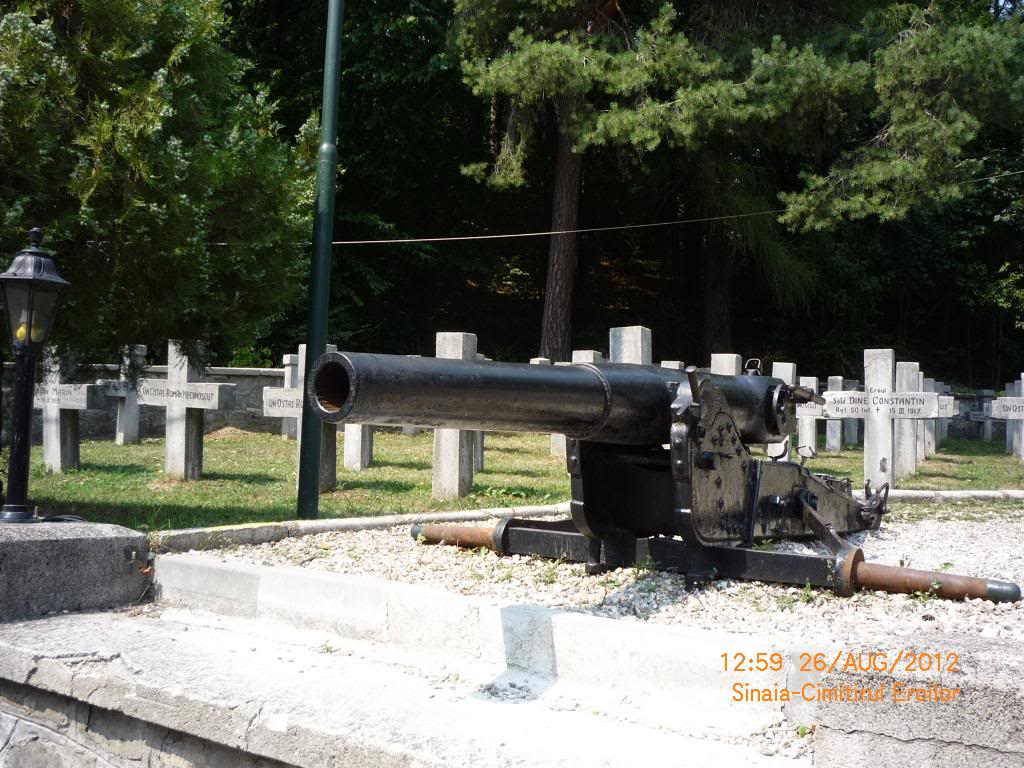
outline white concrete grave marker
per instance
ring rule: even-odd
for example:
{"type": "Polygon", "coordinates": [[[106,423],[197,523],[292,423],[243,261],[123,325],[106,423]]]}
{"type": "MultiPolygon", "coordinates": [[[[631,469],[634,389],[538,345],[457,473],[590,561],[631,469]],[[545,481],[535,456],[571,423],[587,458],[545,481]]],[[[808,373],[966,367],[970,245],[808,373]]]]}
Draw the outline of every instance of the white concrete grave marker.
{"type": "MultiPolygon", "coordinates": [[[[1005,432],[1005,449],[1007,454],[1012,454],[1014,449],[1014,438],[1016,429],[1022,424],[1016,420],[1007,421],[1005,432]]],[[[1005,397],[1010,398],[1018,396],[1021,394],[1017,391],[1015,382],[1009,382],[1004,385],[1005,397]]],[[[992,405],[994,408],[994,400],[992,405]]]]}
{"type": "MultiPolygon", "coordinates": [[[[846,418],[841,420],[843,431],[843,443],[849,447],[855,447],[859,441],[859,419],[846,418]]],[[[842,389],[849,392],[856,391],[859,385],[858,381],[853,379],[844,379],[842,389]]]]}
{"type": "MultiPolygon", "coordinates": [[[[473,431],[439,428],[434,430],[433,466],[432,475],[432,496],[438,499],[454,499],[466,496],[472,488],[474,444],[473,431]]],[[[476,356],[477,338],[475,334],[455,332],[436,333],[436,357],[449,359],[474,360],[476,356]]]]}
{"type": "Polygon", "coordinates": [[[202,382],[196,380],[202,372],[191,364],[174,340],[168,343],[167,379],[141,379],[138,384],[138,405],[162,407],[166,410],[165,472],[172,477],[194,480],[202,475],[204,420],[205,410],[222,410],[231,406],[234,384],[202,382]]]}
{"type": "MultiPolygon", "coordinates": [[[[923,421],[916,421],[916,440],[917,464],[919,465],[925,461],[927,457],[926,449],[925,430],[923,421]]],[[[925,379],[923,371],[918,373],[918,391],[925,391],[925,379]]]]}
{"type": "MultiPolygon", "coordinates": [[[[1014,425],[1012,452],[1013,455],[1019,458],[1024,458],[1024,422],[1017,420],[1012,420],[1010,423],[1014,425]]],[[[1020,379],[1014,381],[1014,392],[1017,397],[1024,397],[1024,374],[1022,374],[1020,379]]]]}
{"type": "MultiPolygon", "coordinates": [[[[897,479],[901,479],[914,473],[918,465],[917,446],[918,422],[904,419],[897,422],[894,426],[894,474],[897,479]]],[[[901,392],[918,392],[919,383],[920,365],[916,362],[897,362],[896,367],[896,391],[901,392]]]]}
{"type": "Polygon", "coordinates": [[[614,327],[609,330],[609,362],[648,365],[652,364],[652,337],[651,330],[643,326],[627,326],[625,327],[614,327]]]}
{"type": "Polygon", "coordinates": [[[942,406],[944,399],[951,395],[951,387],[943,382],[937,380],[935,391],[940,397],[940,416],[936,423],[936,441],[937,447],[941,447],[946,441],[948,437],[948,431],[949,417],[946,416],[942,406]]]}
{"type": "Polygon", "coordinates": [[[710,370],[711,374],[732,375],[734,376],[743,374],[742,359],[738,354],[724,353],[716,353],[711,355],[711,361],[710,370]]]}
{"type": "MultiPolygon", "coordinates": [[[[981,423],[981,430],[980,437],[982,441],[991,441],[993,437],[993,428],[994,418],[992,415],[992,408],[994,400],[994,395],[986,399],[977,398],[980,402],[980,408],[976,402],[976,408],[968,413],[968,418],[971,421],[981,423]]],[[[1008,431],[1011,424],[1006,425],[1008,431]]]]}
{"type": "MultiPolygon", "coordinates": [[[[843,422],[839,419],[829,419],[826,423],[826,433],[825,452],[838,452],[842,450],[843,434],[843,422]]],[[[842,391],[843,387],[843,380],[841,376],[829,376],[827,380],[827,386],[826,391],[842,391]]]]}
{"type": "Polygon", "coordinates": [[[80,467],[80,444],[79,415],[81,411],[102,408],[107,404],[104,388],[95,384],[69,383],[62,381],[58,364],[54,361],[49,367],[43,382],[36,386],[34,393],[34,408],[43,410],[43,452],[44,464],[48,472],[62,473],[80,467]]]}
{"type": "MultiPolygon", "coordinates": [[[[288,358],[294,358],[295,376],[289,378],[286,367],[285,387],[264,387],[263,392],[263,415],[267,417],[279,417],[286,421],[291,419],[295,425],[294,435],[297,442],[296,453],[296,462],[300,453],[302,435],[301,420],[304,392],[304,378],[306,354],[306,344],[301,344],[297,355],[284,355],[284,362],[287,367],[292,361],[288,358]]],[[[337,427],[335,423],[321,422],[320,480],[320,493],[329,492],[337,487],[337,427]]],[[[336,345],[326,345],[325,351],[336,351],[336,345]]]]}
{"type": "MultiPolygon", "coordinates": [[[[604,359],[602,353],[595,350],[574,350],[571,354],[573,364],[580,363],[601,363],[604,359]]],[[[550,455],[556,457],[565,458],[567,454],[566,435],[552,432],[550,446],[550,455]]],[[[555,363],[555,365],[567,365],[567,363],[555,363]]],[[[542,360],[545,358],[534,358],[542,360]]]]}
{"type": "MultiPolygon", "coordinates": [[[[932,456],[936,451],[936,418],[929,418],[924,421],[925,431],[925,456],[932,456]]],[[[936,392],[935,379],[930,377],[925,377],[924,382],[923,391],[932,393],[936,392]]]]}
{"type": "Polygon", "coordinates": [[[1015,456],[1024,458],[1024,395],[1024,381],[1016,381],[1008,384],[1006,388],[1007,396],[994,398],[991,405],[991,417],[1006,420],[1006,438],[1008,450],[1015,456]]]}
{"type": "Polygon", "coordinates": [[[343,464],[346,469],[352,471],[361,471],[371,466],[373,461],[373,449],[374,429],[373,425],[344,423],[344,434],[343,464]]]}
{"type": "Polygon", "coordinates": [[[117,405],[115,443],[119,445],[139,443],[139,408],[137,391],[126,373],[127,369],[134,367],[137,370],[141,370],[145,358],[147,347],[143,345],[131,345],[123,349],[120,379],[114,380],[99,380],[95,383],[101,388],[105,396],[116,401],[117,405]]]}
{"type": "MultiPolygon", "coordinates": [[[[299,368],[299,354],[285,354],[282,358],[284,373],[283,390],[297,390],[301,392],[300,382],[303,376],[299,368]]],[[[297,439],[301,415],[295,416],[281,416],[281,435],[287,439],[293,440],[297,439]]],[[[267,396],[264,388],[264,415],[267,416],[267,396]]],[[[297,413],[301,414],[301,401],[297,413]]]]}
{"type": "Polygon", "coordinates": [[[865,394],[871,406],[865,416],[863,461],[865,481],[876,489],[887,483],[894,488],[893,460],[894,446],[891,414],[880,405],[875,405],[891,397],[895,382],[895,355],[893,349],[866,349],[864,353],[865,385],[865,394]]]}
{"type": "Polygon", "coordinates": [[[955,410],[951,399],[940,398],[936,392],[894,392],[894,354],[892,350],[865,350],[865,392],[845,391],[823,393],[824,405],[809,403],[797,406],[797,417],[813,415],[817,418],[864,418],[864,476],[874,489],[887,482],[894,488],[894,457],[893,420],[918,420],[918,424],[955,410]]]}
{"type": "Polygon", "coordinates": [[[685,370],[685,364],[683,361],[675,360],[664,360],[660,362],[660,367],[668,369],[679,370],[685,370]]]}
{"type": "MultiPolygon", "coordinates": [[[[797,449],[805,448],[816,454],[817,450],[817,419],[822,414],[821,410],[797,408],[798,434],[797,449]]],[[[818,390],[818,381],[816,377],[799,377],[799,385],[804,388],[809,389],[817,394],[818,390]]]]}

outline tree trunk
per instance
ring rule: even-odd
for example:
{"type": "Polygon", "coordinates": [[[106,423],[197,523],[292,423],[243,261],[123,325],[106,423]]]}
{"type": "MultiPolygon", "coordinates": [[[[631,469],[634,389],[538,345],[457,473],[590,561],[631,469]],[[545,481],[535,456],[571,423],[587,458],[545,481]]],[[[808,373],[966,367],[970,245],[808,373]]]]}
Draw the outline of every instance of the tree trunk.
{"type": "MultiPolygon", "coordinates": [[[[542,325],[540,356],[556,361],[569,361],[571,354],[571,322],[574,288],[578,259],[576,234],[551,235],[542,325]]],[[[552,231],[571,230],[577,228],[580,184],[583,156],[573,151],[572,114],[579,100],[574,97],[560,97],[556,102],[558,130],[551,226],[552,231]]]]}
{"type": "Polygon", "coordinates": [[[703,277],[703,319],[704,350],[707,360],[714,353],[730,353],[735,351],[732,347],[731,283],[732,259],[727,250],[717,248],[715,239],[709,235],[704,242],[703,277]]]}

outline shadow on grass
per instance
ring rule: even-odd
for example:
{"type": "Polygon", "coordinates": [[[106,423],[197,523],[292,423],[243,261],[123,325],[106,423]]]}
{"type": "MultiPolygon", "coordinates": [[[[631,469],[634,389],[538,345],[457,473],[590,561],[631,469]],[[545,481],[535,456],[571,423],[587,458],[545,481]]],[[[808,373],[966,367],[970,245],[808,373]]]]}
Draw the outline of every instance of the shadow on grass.
{"type": "Polygon", "coordinates": [[[107,503],[53,500],[38,497],[36,501],[42,515],[69,514],[80,516],[91,522],[115,524],[139,530],[159,530],[226,525],[250,522],[266,522],[293,519],[295,515],[294,505],[283,503],[260,509],[242,505],[225,505],[212,508],[199,508],[184,501],[180,504],[174,503],[133,504],[131,508],[107,503]]]}
{"type": "Polygon", "coordinates": [[[375,462],[374,466],[387,467],[393,467],[416,470],[429,470],[433,467],[429,461],[405,460],[394,461],[383,457],[375,462]]]}
{"type": "Polygon", "coordinates": [[[944,458],[950,455],[961,457],[1002,456],[1006,455],[1005,446],[1003,442],[972,440],[958,438],[949,440],[938,450],[938,455],[944,458]]]}
{"type": "Polygon", "coordinates": [[[280,482],[280,479],[267,474],[223,471],[204,471],[201,480],[214,480],[239,481],[251,484],[260,485],[275,484],[280,482]]]}
{"type": "Polygon", "coordinates": [[[541,471],[517,468],[510,468],[506,469],[498,468],[489,468],[485,466],[484,469],[477,472],[476,476],[500,476],[517,477],[540,478],[548,477],[550,473],[541,471]]]}
{"type": "Polygon", "coordinates": [[[74,472],[85,474],[84,473],[106,475],[135,475],[152,474],[154,470],[143,465],[134,463],[126,464],[101,464],[89,462],[81,462],[79,469],[74,472]]]}
{"type": "Polygon", "coordinates": [[[387,493],[399,493],[412,491],[417,487],[415,483],[405,481],[385,479],[375,480],[343,480],[339,479],[337,489],[330,494],[324,494],[329,496],[334,494],[357,490],[369,490],[387,493]]]}

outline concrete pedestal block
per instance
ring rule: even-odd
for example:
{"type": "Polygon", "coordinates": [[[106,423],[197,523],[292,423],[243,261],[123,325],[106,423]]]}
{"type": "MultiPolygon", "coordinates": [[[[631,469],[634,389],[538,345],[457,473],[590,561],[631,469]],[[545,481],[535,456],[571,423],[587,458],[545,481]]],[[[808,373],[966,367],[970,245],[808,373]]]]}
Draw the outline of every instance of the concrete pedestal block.
{"type": "MultiPolygon", "coordinates": [[[[473,432],[450,429],[435,429],[432,474],[432,497],[439,499],[453,499],[467,496],[472,486],[475,444],[473,432]]],[[[471,360],[476,360],[477,337],[473,333],[443,332],[436,335],[436,357],[441,358],[471,360]]]]}
{"type": "MultiPolygon", "coordinates": [[[[853,447],[859,444],[859,419],[854,419],[842,419],[843,439],[843,443],[848,447],[853,447]]],[[[843,379],[843,391],[856,391],[859,385],[858,380],[847,379],[843,379]]]]}
{"type": "MultiPolygon", "coordinates": [[[[798,433],[797,448],[806,447],[817,453],[817,418],[813,417],[802,417],[798,416],[798,433]]],[[[817,392],[818,384],[816,377],[799,377],[799,385],[817,392]]]]}
{"type": "Polygon", "coordinates": [[[609,360],[614,363],[628,363],[650,365],[652,361],[652,334],[650,329],[643,326],[613,327],[609,332],[609,360]]]}
{"type": "MultiPolygon", "coordinates": [[[[887,412],[871,410],[864,421],[864,453],[863,460],[865,480],[875,489],[886,483],[890,483],[890,487],[894,487],[893,458],[893,437],[892,420],[887,412]]],[[[864,351],[865,391],[869,397],[873,395],[890,395],[894,389],[895,358],[893,349],[868,349],[864,351]]]]}
{"type": "MultiPolygon", "coordinates": [[[[829,419],[826,423],[826,441],[825,448],[826,452],[838,452],[842,450],[842,419],[829,419]]],[[[843,380],[841,376],[828,376],[827,391],[842,391],[843,380]]]]}
{"type": "Polygon", "coordinates": [[[147,541],[143,534],[119,526],[87,523],[42,523],[0,524],[0,621],[41,616],[51,612],[97,609],[128,604],[140,600],[149,585],[147,541]]]}
{"type": "Polygon", "coordinates": [[[48,472],[61,473],[80,467],[80,453],[79,412],[53,408],[44,411],[43,438],[43,450],[44,464],[48,472]]]}
{"type": "Polygon", "coordinates": [[[361,471],[371,466],[373,459],[373,442],[374,430],[371,425],[353,424],[344,424],[344,468],[353,471],[361,471]]]}
{"type": "MultiPolygon", "coordinates": [[[[918,429],[917,420],[909,419],[896,419],[893,427],[894,431],[894,470],[896,478],[901,479],[915,473],[917,466],[917,435],[918,429]]],[[[896,367],[896,380],[895,384],[897,392],[917,392],[918,388],[920,368],[918,362],[897,362],[896,367]]]]}

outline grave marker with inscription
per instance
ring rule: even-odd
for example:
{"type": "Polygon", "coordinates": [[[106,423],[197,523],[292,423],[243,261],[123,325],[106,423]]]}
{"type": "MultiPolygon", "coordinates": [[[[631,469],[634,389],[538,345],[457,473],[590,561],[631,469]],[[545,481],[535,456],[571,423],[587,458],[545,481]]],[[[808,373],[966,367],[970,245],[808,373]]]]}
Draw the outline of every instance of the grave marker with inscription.
{"type": "Polygon", "coordinates": [[[141,370],[144,363],[147,347],[143,345],[132,345],[123,349],[120,378],[116,380],[98,380],[96,383],[105,396],[116,401],[117,405],[115,443],[120,445],[139,443],[139,408],[137,390],[128,377],[128,369],[141,370]]]}
{"type": "Polygon", "coordinates": [[[43,382],[36,386],[34,394],[34,408],[43,410],[43,454],[44,464],[48,472],[62,473],[80,467],[80,448],[79,415],[81,411],[102,408],[108,404],[102,387],[92,384],[62,382],[58,364],[53,364],[43,382]]]}
{"type": "Polygon", "coordinates": [[[865,420],[864,476],[875,489],[886,481],[894,488],[892,479],[894,454],[893,422],[903,420],[923,420],[955,415],[955,399],[932,392],[895,392],[885,389],[886,375],[894,366],[888,365],[892,361],[891,350],[865,350],[866,381],[871,388],[870,392],[842,391],[826,391],[823,395],[825,405],[811,403],[801,404],[796,407],[798,417],[860,419],[865,420]]]}
{"type": "MultiPolygon", "coordinates": [[[[300,382],[302,378],[299,368],[299,354],[286,354],[281,358],[284,369],[284,390],[301,390],[300,382]]],[[[297,439],[298,429],[298,424],[301,420],[301,415],[294,416],[282,416],[281,429],[281,435],[287,439],[297,439]]],[[[264,393],[264,415],[268,416],[267,410],[266,387],[264,393]]],[[[298,413],[301,413],[301,405],[298,413]]]]}
{"type": "Polygon", "coordinates": [[[190,363],[175,340],[168,343],[167,379],[141,379],[138,384],[138,404],[144,406],[164,407],[166,412],[165,471],[171,477],[192,480],[198,479],[202,475],[204,419],[205,410],[226,410],[231,404],[234,385],[228,384],[196,381],[202,372],[190,363]]]}

